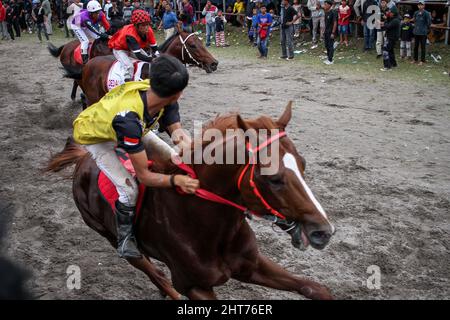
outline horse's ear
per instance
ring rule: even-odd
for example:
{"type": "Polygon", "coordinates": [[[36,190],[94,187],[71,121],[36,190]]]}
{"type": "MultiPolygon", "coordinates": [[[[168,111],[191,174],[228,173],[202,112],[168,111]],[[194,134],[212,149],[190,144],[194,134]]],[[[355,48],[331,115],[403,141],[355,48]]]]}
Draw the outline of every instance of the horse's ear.
{"type": "Polygon", "coordinates": [[[276,122],[279,127],[284,130],[291,119],[292,115],[292,101],[289,101],[285,109],[285,110],[278,120],[276,122]]]}
{"type": "Polygon", "coordinates": [[[250,130],[250,127],[242,117],[238,114],[237,117],[237,122],[238,128],[240,128],[244,130],[244,132],[248,130],[249,128],[250,130]]]}

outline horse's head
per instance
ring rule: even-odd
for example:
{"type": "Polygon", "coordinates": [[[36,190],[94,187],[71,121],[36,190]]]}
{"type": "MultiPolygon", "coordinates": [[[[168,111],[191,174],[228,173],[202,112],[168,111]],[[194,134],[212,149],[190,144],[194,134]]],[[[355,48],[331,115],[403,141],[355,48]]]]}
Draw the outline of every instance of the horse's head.
{"type": "MultiPolygon", "coordinates": [[[[250,129],[258,130],[263,129],[281,132],[281,135],[270,136],[265,141],[268,145],[253,153],[257,159],[253,174],[249,168],[240,177],[240,189],[244,201],[251,210],[262,213],[280,214],[286,218],[276,224],[291,234],[293,245],[298,248],[305,248],[310,244],[317,249],[323,249],[328,243],[335,230],[322,207],[305,181],[304,174],[306,163],[305,159],[298,153],[294,144],[283,132],[291,118],[291,103],[289,103],[281,117],[276,122],[267,117],[261,117],[255,120],[244,121],[238,114],[237,119],[238,126],[246,132],[250,129]],[[263,151],[267,148],[265,161],[261,160],[263,151]],[[264,169],[269,169],[267,174],[263,174],[264,169]]],[[[265,142],[260,140],[259,146],[265,142]]]]}
{"type": "Polygon", "coordinates": [[[219,62],[212,56],[195,33],[190,34],[181,30],[179,30],[175,35],[170,38],[162,45],[161,50],[165,53],[167,53],[176,57],[183,63],[188,64],[195,65],[203,69],[208,73],[210,73],[216,70],[219,62]]]}

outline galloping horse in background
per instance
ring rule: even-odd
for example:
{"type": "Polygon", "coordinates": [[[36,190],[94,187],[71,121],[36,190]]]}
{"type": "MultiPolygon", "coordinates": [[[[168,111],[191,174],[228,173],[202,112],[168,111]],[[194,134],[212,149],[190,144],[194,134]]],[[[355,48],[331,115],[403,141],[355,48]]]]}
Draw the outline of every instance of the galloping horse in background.
{"type": "MultiPolygon", "coordinates": [[[[280,290],[293,291],[313,299],[332,299],[331,294],[327,288],[313,281],[295,276],[260,253],[257,246],[256,237],[241,211],[235,207],[205,200],[193,195],[180,195],[176,190],[167,188],[148,188],[145,194],[140,214],[136,223],[136,235],[143,258],[128,260],[132,265],[146,273],[154,284],[163,292],[176,299],[180,297],[178,292],[192,299],[216,299],[213,287],[221,285],[231,278],[280,290]],[[163,273],[154,266],[150,256],[165,263],[170,269],[173,287],[163,273]]],[[[277,122],[265,116],[252,120],[244,120],[237,114],[217,118],[203,129],[217,129],[224,133],[228,129],[244,130],[279,129],[282,134],[272,135],[255,149],[247,145],[246,164],[192,164],[202,187],[235,203],[243,204],[253,212],[271,214],[268,207],[283,213],[287,221],[294,221],[301,230],[301,240],[305,246],[310,243],[315,249],[324,249],[335,231],[324,211],[304,181],[305,162],[284,130],[291,118],[291,108],[290,103],[277,122]],[[257,162],[250,163],[250,159],[260,158],[260,149],[272,146],[270,162],[277,162],[277,172],[272,175],[261,175],[261,169],[264,165],[257,162]],[[273,160],[273,153],[278,151],[280,162],[273,160]],[[256,186],[260,190],[259,197],[255,190],[256,186]]],[[[73,176],[73,193],[75,202],[84,220],[90,227],[109,240],[112,245],[116,246],[116,228],[112,210],[100,194],[97,183],[99,171],[95,163],[83,148],[68,141],[63,151],[52,158],[46,170],[56,172],[72,164],[77,164],[73,176]]],[[[160,172],[183,173],[178,167],[155,160],[153,170],[160,172]]],[[[203,143],[201,149],[209,148],[210,143],[203,143]]],[[[220,140],[213,143],[224,144],[227,140],[220,140]]],[[[149,153],[149,159],[156,159],[149,153]]]]}
{"type": "MultiPolygon", "coordinates": [[[[74,40],[58,48],[56,48],[53,44],[49,43],[48,45],[48,49],[52,56],[59,57],[62,65],[67,72],[74,73],[81,73],[83,66],[80,60],[78,63],[75,57],[75,51],[79,49],[80,43],[78,40],[74,40]]],[[[95,39],[93,42],[90,49],[90,59],[97,56],[112,55],[112,50],[108,46],[108,40],[95,39]]],[[[72,90],[71,99],[75,101],[78,84],[79,86],[78,80],[74,80],[72,90]]]]}
{"type": "MultiPolygon", "coordinates": [[[[171,55],[179,59],[182,63],[187,64],[195,65],[203,69],[209,73],[216,70],[219,62],[212,56],[194,32],[190,34],[180,30],[169,38],[160,46],[160,52],[171,55]]],[[[67,73],[65,76],[78,81],[86,97],[86,101],[88,106],[98,101],[108,92],[107,85],[107,77],[112,66],[116,61],[114,56],[99,56],[92,59],[78,72],[73,72],[69,69],[66,69],[67,73]]],[[[143,63],[142,72],[140,78],[143,80],[149,77],[149,63],[143,63]]]]}

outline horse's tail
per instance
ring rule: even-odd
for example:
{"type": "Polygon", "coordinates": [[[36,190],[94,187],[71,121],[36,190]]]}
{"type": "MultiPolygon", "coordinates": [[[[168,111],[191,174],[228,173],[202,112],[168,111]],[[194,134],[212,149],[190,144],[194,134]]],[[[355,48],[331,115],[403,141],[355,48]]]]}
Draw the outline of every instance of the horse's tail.
{"type": "Polygon", "coordinates": [[[51,157],[44,171],[47,172],[58,172],[71,165],[76,164],[86,155],[87,151],[79,145],[75,143],[72,137],[69,137],[63,150],[51,157]]]}
{"type": "Polygon", "coordinates": [[[53,45],[54,44],[48,43],[47,47],[51,55],[56,58],[59,57],[64,47],[64,45],[58,48],[53,45]]]}
{"type": "Polygon", "coordinates": [[[76,80],[81,80],[82,78],[82,71],[80,68],[76,68],[66,65],[64,65],[65,74],[64,75],[65,78],[68,78],[76,80]]]}

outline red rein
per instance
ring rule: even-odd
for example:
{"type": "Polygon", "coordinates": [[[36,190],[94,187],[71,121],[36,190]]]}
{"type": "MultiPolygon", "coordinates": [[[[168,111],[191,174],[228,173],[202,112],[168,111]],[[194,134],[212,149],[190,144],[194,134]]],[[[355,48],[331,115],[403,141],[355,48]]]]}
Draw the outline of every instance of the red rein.
{"type": "MultiPolygon", "coordinates": [[[[256,157],[257,153],[271,144],[275,141],[287,135],[285,131],[281,131],[277,135],[272,136],[259,146],[254,148],[247,142],[246,148],[250,155],[249,163],[246,164],[239,177],[237,185],[239,190],[241,190],[241,184],[244,176],[251,164],[252,166],[250,173],[249,184],[252,189],[254,195],[259,199],[266,209],[273,215],[284,220],[286,219],[284,215],[272,208],[264,198],[258,189],[254,181],[254,173],[256,165],[256,157]]],[[[196,191],[195,195],[206,200],[232,206],[246,213],[250,213],[254,215],[261,216],[245,207],[235,203],[209,191],[200,188],[196,191]]],[[[178,167],[187,173],[192,178],[196,179],[197,177],[193,169],[184,163],[179,163],[178,167]]],[[[182,191],[178,188],[178,192],[182,193],[182,191]]]]}

